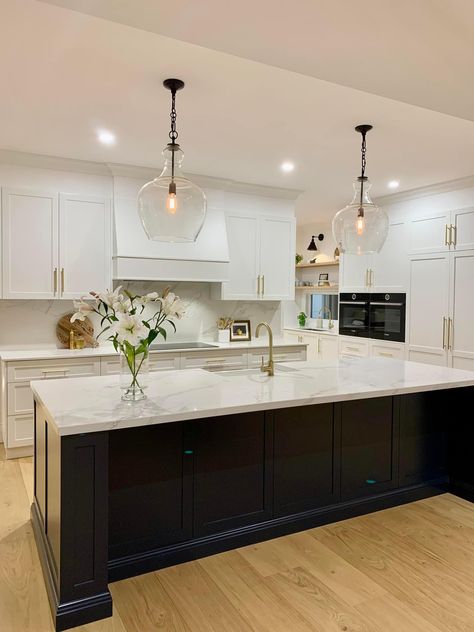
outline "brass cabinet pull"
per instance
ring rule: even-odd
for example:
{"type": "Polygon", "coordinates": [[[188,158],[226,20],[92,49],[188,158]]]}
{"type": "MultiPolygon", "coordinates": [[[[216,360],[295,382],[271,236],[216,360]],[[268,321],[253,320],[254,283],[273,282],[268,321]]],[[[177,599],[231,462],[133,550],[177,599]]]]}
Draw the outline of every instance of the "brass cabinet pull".
{"type": "Polygon", "coordinates": [[[454,246],[456,246],[457,238],[457,229],[456,225],[451,225],[450,228],[450,243],[454,246]]]}
{"type": "Polygon", "coordinates": [[[453,342],[453,321],[449,316],[448,318],[448,327],[447,346],[448,350],[452,350],[453,348],[452,344],[453,342]]]}
{"type": "Polygon", "coordinates": [[[57,274],[58,272],[57,268],[54,268],[53,277],[53,292],[54,296],[56,295],[58,288],[58,276],[57,274]]]}
{"type": "Polygon", "coordinates": [[[65,282],[65,275],[64,268],[61,268],[61,296],[64,292],[65,282]]]}
{"type": "Polygon", "coordinates": [[[258,275],[257,278],[257,296],[260,296],[260,275],[258,275]]]}
{"type": "Polygon", "coordinates": [[[370,274],[369,275],[370,285],[372,288],[373,284],[374,274],[373,269],[369,269],[370,274]]]}
{"type": "Polygon", "coordinates": [[[445,245],[448,246],[449,246],[450,242],[450,235],[449,237],[450,230],[448,224],[446,224],[445,227],[445,245]]]}
{"type": "Polygon", "coordinates": [[[443,339],[442,346],[444,350],[446,347],[446,324],[447,320],[446,317],[443,317],[443,339]]]}
{"type": "Polygon", "coordinates": [[[262,275],[262,297],[264,296],[265,292],[265,275],[262,275]]]}
{"type": "Polygon", "coordinates": [[[388,357],[392,358],[393,357],[393,353],[389,352],[379,351],[379,355],[384,357],[388,357]]]}

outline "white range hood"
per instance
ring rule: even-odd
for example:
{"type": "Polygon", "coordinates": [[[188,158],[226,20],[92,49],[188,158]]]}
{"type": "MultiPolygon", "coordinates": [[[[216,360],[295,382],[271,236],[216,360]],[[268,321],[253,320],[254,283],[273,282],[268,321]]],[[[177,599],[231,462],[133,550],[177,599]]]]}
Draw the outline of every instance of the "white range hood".
{"type": "Polygon", "coordinates": [[[221,282],[228,280],[229,253],[224,211],[216,208],[208,207],[205,223],[196,241],[189,244],[157,242],[149,240],[146,235],[137,212],[137,193],[143,182],[133,178],[115,177],[114,182],[115,248],[113,260],[113,279],[135,280],[221,282]]]}

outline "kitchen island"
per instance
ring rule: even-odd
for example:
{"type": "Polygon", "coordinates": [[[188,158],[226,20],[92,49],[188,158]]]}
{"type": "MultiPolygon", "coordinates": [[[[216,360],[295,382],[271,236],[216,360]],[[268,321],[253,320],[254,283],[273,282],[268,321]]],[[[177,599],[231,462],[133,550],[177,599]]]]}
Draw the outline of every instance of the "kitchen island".
{"type": "Polygon", "coordinates": [[[151,377],[146,400],[132,404],[121,402],[117,376],[51,380],[31,383],[35,399],[35,486],[32,519],[56,629],[62,630],[111,615],[112,605],[108,582],[303,529],[425,497],[447,489],[470,489],[474,482],[468,463],[472,432],[467,414],[474,396],[474,373],[441,367],[384,359],[344,359],[326,367],[303,361],[276,366],[273,378],[254,369],[213,373],[202,370],[165,371],[151,377]]]}

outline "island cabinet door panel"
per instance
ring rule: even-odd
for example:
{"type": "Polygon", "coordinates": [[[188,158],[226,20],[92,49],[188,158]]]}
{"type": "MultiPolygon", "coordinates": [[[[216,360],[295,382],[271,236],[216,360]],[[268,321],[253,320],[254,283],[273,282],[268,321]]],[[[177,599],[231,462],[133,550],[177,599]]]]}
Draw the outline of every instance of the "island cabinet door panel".
{"type": "Polygon", "coordinates": [[[110,431],[109,446],[110,455],[109,468],[109,558],[111,559],[175,543],[192,538],[192,451],[187,445],[186,424],[178,422],[154,426],[110,431]]]}
{"type": "Polygon", "coordinates": [[[447,422],[450,418],[449,401],[449,391],[435,391],[431,392],[411,394],[400,397],[400,447],[399,470],[399,483],[401,487],[417,484],[442,477],[447,474],[448,443],[447,428],[447,422]]]}
{"type": "Polygon", "coordinates": [[[338,502],[340,498],[339,463],[339,452],[336,448],[340,440],[340,427],[335,424],[333,403],[320,405],[282,409],[274,412],[274,512],[276,517],[302,512],[338,502]]]}
{"type": "Polygon", "coordinates": [[[395,488],[398,482],[398,402],[389,397],[342,402],[335,405],[335,414],[340,414],[341,426],[341,492],[343,501],[375,494],[395,488]]]}
{"type": "Polygon", "coordinates": [[[203,536],[261,522],[271,518],[272,509],[271,488],[271,426],[270,417],[264,412],[247,413],[194,422],[195,443],[194,464],[194,497],[195,501],[194,522],[195,536],[203,536]]]}

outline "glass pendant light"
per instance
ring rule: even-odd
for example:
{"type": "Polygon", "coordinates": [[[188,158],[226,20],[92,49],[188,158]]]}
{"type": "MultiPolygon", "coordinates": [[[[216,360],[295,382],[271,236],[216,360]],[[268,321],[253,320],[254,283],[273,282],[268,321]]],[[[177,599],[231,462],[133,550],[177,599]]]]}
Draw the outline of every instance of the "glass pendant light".
{"type": "Polygon", "coordinates": [[[143,186],[138,193],[138,210],[145,232],[150,240],[169,242],[194,242],[199,234],[204,222],[207,206],[206,196],[202,190],[183,175],[181,168],[184,154],[177,142],[178,134],[176,127],[176,109],[175,104],[176,92],[184,87],[184,82],[178,79],[168,79],[163,82],[164,87],[171,91],[172,100],[171,105],[171,128],[169,134],[170,141],[164,149],[163,154],[165,161],[163,170],[160,175],[143,186]]]}
{"type": "Polygon", "coordinates": [[[340,252],[350,254],[373,254],[380,251],[387,237],[389,226],[389,219],[387,213],[373,203],[369,196],[370,182],[365,175],[366,161],[366,133],[372,129],[372,125],[359,125],[354,129],[362,135],[361,160],[361,174],[354,183],[354,196],[351,202],[334,216],[332,224],[333,234],[340,252]]]}

